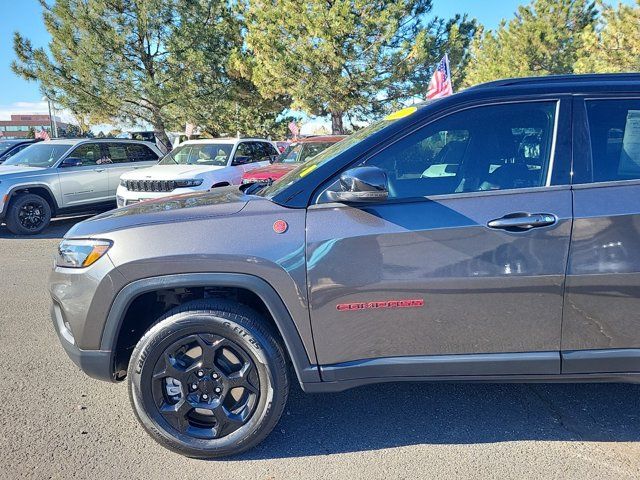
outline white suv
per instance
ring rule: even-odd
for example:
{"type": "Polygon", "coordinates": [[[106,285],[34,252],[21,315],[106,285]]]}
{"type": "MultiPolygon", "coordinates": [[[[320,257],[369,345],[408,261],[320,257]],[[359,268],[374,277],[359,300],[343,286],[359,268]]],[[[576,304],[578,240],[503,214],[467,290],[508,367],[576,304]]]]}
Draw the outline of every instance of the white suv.
{"type": "Polygon", "coordinates": [[[184,142],[160,160],[158,164],[143,171],[133,171],[122,175],[117,192],[117,203],[119,207],[145,200],[184,193],[209,190],[214,187],[240,184],[244,173],[253,169],[268,165],[278,154],[276,146],[268,140],[248,138],[221,138],[219,139],[193,140],[184,142]]]}

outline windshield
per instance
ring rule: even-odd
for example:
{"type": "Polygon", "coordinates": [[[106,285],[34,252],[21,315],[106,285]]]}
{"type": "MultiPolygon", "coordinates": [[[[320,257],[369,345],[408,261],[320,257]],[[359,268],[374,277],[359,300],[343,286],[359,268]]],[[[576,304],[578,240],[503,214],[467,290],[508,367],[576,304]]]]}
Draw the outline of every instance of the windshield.
{"type": "Polygon", "coordinates": [[[15,165],[31,167],[39,167],[46,168],[51,167],[60,159],[62,155],[70,149],[72,145],[66,144],[56,144],[41,143],[32,145],[16,154],[3,163],[2,166],[11,165],[15,165]]]}
{"type": "Polygon", "coordinates": [[[285,163],[296,163],[303,162],[316,155],[335,143],[336,142],[326,142],[322,143],[318,142],[319,143],[299,143],[290,145],[282,154],[278,159],[278,162],[285,163]]]}
{"type": "Polygon", "coordinates": [[[333,144],[297,167],[270,185],[266,185],[261,189],[251,193],[267,197],[271,197],[276,195],[319,167],[328,162],[353,146],[361,142],[385,127],[394,121],[387,119],[382,119],[358,131],[339,142],[333,144]]]}
{"type": "Polygon", "coordinates": [[[193,165],[226,166],[234,144],[221,144],[186,144],[178,146],[163,158],[159,163],[161,165],[193,165]]]}

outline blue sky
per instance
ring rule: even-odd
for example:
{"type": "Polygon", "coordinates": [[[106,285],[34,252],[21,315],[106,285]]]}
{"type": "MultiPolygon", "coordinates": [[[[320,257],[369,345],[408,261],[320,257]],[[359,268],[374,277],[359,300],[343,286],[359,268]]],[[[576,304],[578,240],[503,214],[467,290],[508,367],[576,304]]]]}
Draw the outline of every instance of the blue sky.
{"type": "MultiPolygon", "coordinates": [[[[12,43],[13,32],[17,30],[32,41],[37,47],[46,45],[49,37],[44,27],[41,16],[41,8],[36,0],[4,0],[0,17],[0,118],[6,118],[9,113],[46,111],[46,105],[41,100],[41,96],[37,84],[25,81],[15,76],[10,69],[11,62],[14,58],[12,43]]],[[[471,17],[477,18],[481,23],[489,28],[495,28],[502,18],[511,18],[519,5],[526,0],[434,0],[433,14],[447,18],[457,13],[466,13],[471,17]]],[[[629,3],[633,0],[624,0],[629,3]]]]}

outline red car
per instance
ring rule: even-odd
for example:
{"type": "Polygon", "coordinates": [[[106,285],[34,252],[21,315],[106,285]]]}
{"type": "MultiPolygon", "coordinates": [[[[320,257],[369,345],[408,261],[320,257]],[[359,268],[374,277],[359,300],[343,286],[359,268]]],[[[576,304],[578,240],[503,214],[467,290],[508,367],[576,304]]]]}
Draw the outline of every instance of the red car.
{"type": "Polygon", "coordinates": [[[316,155],[331,145],[340,141],[346,137],[345,135],[335,135],[331,136],[317,136],[304,138],[290,144],[284,152],[272,164],[246,172],[243,176],[242,183],[274,181],[280,178],[293,169],[302,162],[316,155]]]}

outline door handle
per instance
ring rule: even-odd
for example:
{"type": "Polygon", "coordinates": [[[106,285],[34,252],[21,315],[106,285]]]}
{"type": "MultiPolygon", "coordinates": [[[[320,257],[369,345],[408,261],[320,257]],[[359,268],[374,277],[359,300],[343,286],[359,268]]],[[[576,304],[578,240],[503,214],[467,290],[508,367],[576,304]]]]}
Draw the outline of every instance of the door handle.
{"type": "Polygon", "coordinates": [[[501,229],[509,231],[524,231],[536,228],[552,225],[556,223],[558,219],[555,215],[547,213],[533,213],[520,212],[506,215],[500,218],[489,221],[487,225],[490,228],[497,229],[501,229]]]}
{"type": "Polygon", "coordinates": [[[102,172],[106,170],[103,168],[95,168],[94,171],[97,172],[102,172]]]}

